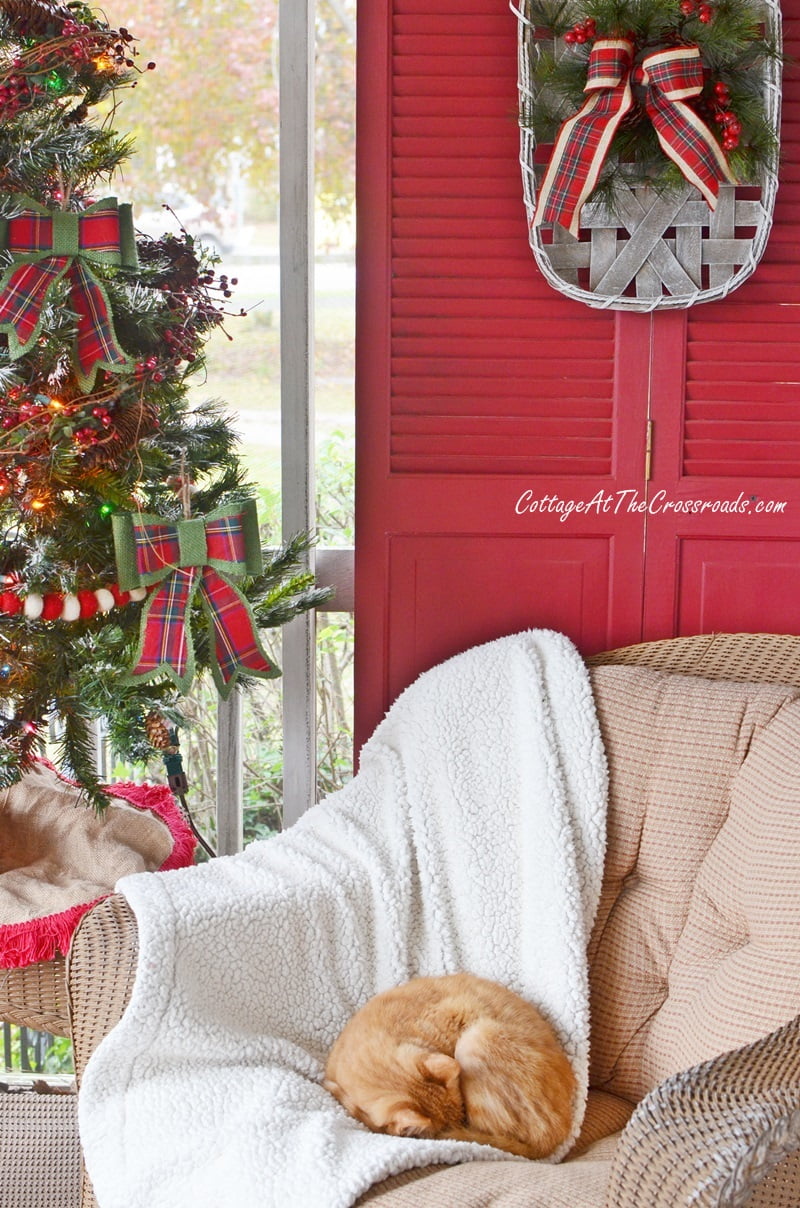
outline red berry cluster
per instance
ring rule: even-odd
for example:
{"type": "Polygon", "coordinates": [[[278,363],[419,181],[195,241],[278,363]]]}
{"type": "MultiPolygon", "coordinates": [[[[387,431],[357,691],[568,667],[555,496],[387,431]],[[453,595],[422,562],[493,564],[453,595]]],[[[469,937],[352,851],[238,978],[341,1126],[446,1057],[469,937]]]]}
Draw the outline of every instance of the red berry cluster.
{"type": "MultiPolygon", "coordinates": [[[[4,120],[10,120],[23,110],[29,108],[36,97],[43,95],[44,90],[38,82],[30,82],[25,75],[15,72],[5,77],[0,87],[0,117],[4,120]]],[[[12,65],[17,68],[21,66],[23,60],[15,59],[12,65]]]]}
{"type": "Polygon", "coordinates": [[[76,39],[71,43],[69,50],[74,59],[84,61],[89,59],[94,51],[94,30],[87,24],[68,19],[62,26],[62,33],[64,37],[76,39]]]}
{"type": "Polygon", "coordinates": [[[714,10],[712,5],[701,0],[681,0],[680,6],[680,10],[683,15],[687,17],[696,16],[699,21],[704,24],[708,24],[712,22],[714,17],[714,10]]]}
{"type": "Polygon", "coordinates": [[[200,284],[216,289],[227,299],[233,296],[230,286],[235,286],[239,283],[237,278],[230,278],[225,274],[221,274],[217,280],[215,280],[216,275],[214,269],[208,269],[200,278],[200,284]]]}
{"type": "Polygon", "coordinates": [[[162,335],[163,345],[157,356],[152,355],[136,364],[134,376],[138,382],[146,378],[157,384],[178,373],[181,362],[194,363],[199,357],[204,333],[223,322],[223,312],[212,296],[213,290],[227,299],[231,296],[231,286],[237,282],[223,274],[218,277],[213,269],[202,264],[193,237],[184,232],[181,236],[167,234],[158,240],[139,238],[138,245],[140,264],[152,271],[151,286],[163,293],[166,325],[162,335]]]}
{"type": "Polygon", "coordinates": [[[163,382],[165,375],[163,371],[159,367],[159,360],[154,354],[147,358],[147,359],[137,362],[134,369],[134,377],[136,381],[141,381],[148,377],[153,381],[157,383],[163,382]]]}
{"type": "Polygon", "coordinates": [[[168,345],[172,359],[176,364],[184,360],[189,363],[193,363],[197,359],[196,346],[196,335],[191,328],[182,327],[177,329],[170,328],[164,331],[164,341],[168,345]]]}
{"type": "Polygon", "coordinates": [[[723,150],[728,151],[736,149],[739,143],[742,130],[742,124],[740,119],[730,107],[730,91],[727,85],[722,81],[717,81],[713,86],[713,101],[714,119],[715,123],[722,127],[722,137],[721,142],[723,150]]]}
{"type": "Polygon", "coordinates": [[[588,18],[578,22],[562,36],[566,45],[583,44],[595,38],[597,33],[595,20],[592,18],[588,18]]]}
{"type": "Polygon", "coordinates": [[[83,447],[89,447],[97,444],[108,437],[115,435],[110,431],[113,427],[113,420],[107,408],[101,405],[95,405],[91,410],[91,415],[82,426],[74,431],[73,438],[76,443],[83,447]]]}
{"type": "MultiPolygon", "coordinates": [[[[97,444],[102,440],[114,437],[113,419],[107,406],[95,404],[88,415],[80,415],[82,405],[66,403],[41,394],[31,395],[21,387],[12,387],[0,402],[0,429],[13,434],[12,443],[19,454],[29,457],[47,454],[48,441],[51,445],[72,441],[82,449],[97,444]],[[76,428],[75,424],[80,418],[81,426],[76,428]]],[[[0,494],[7,494],[10,486],[3,490],[0,482],[0,494]]]]}
{"type": "MultiPolygon", "coordinates": [[[[139,52],[131,45],[133,37],[126,28],[122,27],[117,32],[68,18],[62,25],[62,36],[68,39],[73,39],[69,47],[69,52],[75,61],[87,63],[92,61],[99,70],[120,70],[134,66],[134,56],[139,52]]],[[[156,64],[147,64],[148,70],[156,64]]]]}
{"type": "Polygon", "coordinates": [[[48,426],[52,417],[47,407],[49,399],[43,395],[33,396],[21,387],[12,387],[0,401],[1,426],[6,432],[22,426],[48,426]]]}

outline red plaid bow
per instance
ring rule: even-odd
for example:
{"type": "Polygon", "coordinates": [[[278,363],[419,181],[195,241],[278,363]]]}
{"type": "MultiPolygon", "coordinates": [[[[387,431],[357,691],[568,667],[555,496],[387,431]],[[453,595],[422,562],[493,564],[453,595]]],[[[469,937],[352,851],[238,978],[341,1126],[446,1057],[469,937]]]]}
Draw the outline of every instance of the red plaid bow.
{"type": "Polygon", "coordinates": [[[145,679],[166,675],[185,693],[193,679],[195,662],[191,626],[191,604],[197,589],[213,635],[212,673],[221,696],[227,698],[241,672],[268,678],[281,674],[263,652],[248,602],[232,580],[259,571],[261,563],[255,504],[250,499],[240,507],[211,516],[182,520],[172,524],[156,516],[116,514],[113,521],[120,585],[125,591],[137,586],[154,586],[142,616],[142,629],[133,676],[145,679]]]}
{"type": "Polygon", "coordinates": [[[136,252],[130,206],[117,206],[116,200],[109,198],[80,213],[50,211],[30,199],[23,199],[26,209],[3,224],[3,246],[15,260],[0,279],[0,330],[8,333],[10,358],[15,359],[27,352],[40,334],[45,303],[54,285],[65,276],[70,284],[69,304],[78,317],[75,372],[83,389],[90,390],[97,367],[116,371],[132,363],[116,339],[107,292],[90,267],[90,262],[136,266],[136,252]]]}
{"type": "MultiPolygon", "coordinates": [[[[560,128],[540,191],[534,224],[559,222],[577,237],[582,206],[595,187],[618,126],[632,106],[631,78],[634,47],[628,39],[597,39],[590,54],[585,91],[590,94],[583,107],[560,128]]],[[[703,86],[702,63],[698,47],[677,47],[649,54],[633,72],[634,81],[646,86],[645,106],[664,153],[677,164],[685,178],[697,187],[714,210],[721,179],[736,183],[720,145],[711,131],[685,99],[699,95],[703,86]]]]}
{"type": "Polygon", "coordinates": [[[703,69],[699,49],[694,46],[673,48],[648,55],[637,70],[636,80],[647,87],[645,106],[664,153],[676,163],[687,180],[699,189],[711,209],[715,209],[721,180],[736,183],[726,158],[714,135],[692,106],[684,103],[686,99],[700,95],[703,87],[703,69]]]}

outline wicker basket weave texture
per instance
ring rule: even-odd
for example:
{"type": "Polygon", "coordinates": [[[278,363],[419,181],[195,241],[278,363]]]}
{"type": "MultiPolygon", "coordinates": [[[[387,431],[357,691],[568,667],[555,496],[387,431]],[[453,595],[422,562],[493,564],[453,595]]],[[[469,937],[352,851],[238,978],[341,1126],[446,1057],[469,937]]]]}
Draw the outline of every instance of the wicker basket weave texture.
{"type": "Polygon", "coordinates": [[[73,1094],[41,1094],[30,1092],[0,1093],[0,1205],[4,1208],[78,1208],[80,1201],[80,1180],[81,1162],[77,1123],[77,1096],[73,1094]]]}
{"type": "Polygon", "coordinates": [[[67,1008],[67,992],[64,957],[58,956],[52,960],[14,969],[0,969],[0,1020],[61,1036],[70,1036],[70,1027],[67,1008]]]}
{"type": "MultiPolygon", "coordinates": [[[[99,904],[81,920],[74,935],[67,963],[67,983],[75,1068],[78,1085],[89,1058],[101,1040],[121,1017],[130,999],[134,981],[138,951],[136,921],[126,899],[118,895],[113,895],[99,904]]],[[[84,1208],[98,1208],[88,1176],[81,1160],[80,1164],[82,1185],[80,1204],[84,1208]]]]}
{"type": "MultiPolygon", "coordinates": [[[[800,1208],[800,1126],[795,1130],[796,1109],[800,1111],[800,1018],[782,1029],[783,1044],[774,1036],[733,1054],[734,1081],[727,1083],[731,1075],[731,1054],[686,1074],[664,1083],[640,1107],[639,1121],[625,1128],[612,1170],[612,1187],[605,1208],[734,1208],[800,1208]],[[763,1162],[765,1148],[769,1151],[771,1126],[737,1146],[720,1147],[720,1132],[711,1137],[724,1116],[726,1129],[736,1131],[740,1100],[731,1098],[739,1084],[762,1067],[779,1068],[787,1097],[772,1119],[782,1125],[785,1156],[773,1145],[769,1162],[763,1162]],[[698,1161],[709,1160],[716,1171],[726,1156],[733,1161],[736,1187],[691,1188],[691,1199],[675,1200],[661,1194],[667,1178],[678,1168],[698,1169],[698,1161]],[[693,1133],[713,1146],[701,1160],[686,1138],[693,1133]],[[697,1124],[714,1098],[719,1109],[712,1125],[697,1124]],[[637,1154],[639,1182],[624,1175],[632,1152],[637,1154]],[[765,1061],[761,1049],[754,1061],[750,1051],[762,1044],[774,1059],[765,1061]],[[711,1077],[713,1095],[705,1083],[711,1077]]],[[[124,899],[111,896],[83,919],[74,937],[67,973],[76,1067],[78,1078],[98,1043],[122,1013],[130,997],[135,971],[137,942],[135,917],[124,899]]],[[[712,634],[645,643],[595,655],[586,660],[591,667],[607,664],[634,665],[704,678],[800,685],[800,637],[768,634],[712,634]]],[[[415,1208],[449,1208],[442,1200],[426,1198],[424,1179],[412,1181],[415,1208]]],[[[80,1208],[98,1208],[89,1180],[85,1175],[80,1208]]],[[[392,1205],[391,1190],[382,1195],[377,1186],[374,1199],[392,1205]]],[[[490,1208],[491,1201],[480,1199],[481,1208],[490,1208]]],[[[462,1208],[474,1208],[476,1200],[464,1203],[462,1208]]]]}

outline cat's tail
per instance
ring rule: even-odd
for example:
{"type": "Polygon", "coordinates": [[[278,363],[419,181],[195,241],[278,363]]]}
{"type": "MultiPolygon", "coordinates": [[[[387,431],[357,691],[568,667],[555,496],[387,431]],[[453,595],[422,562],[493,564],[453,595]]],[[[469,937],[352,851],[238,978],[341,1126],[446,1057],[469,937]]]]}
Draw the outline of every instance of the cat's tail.
{"type": "Polygon", "coordinates": [[[466,1126],[462,1126],[437,1133],[437,1139],[445,1139],[476,1142],[480,1144],[488,1145],[514,1155],[531,1159],[540,1159],[552,1153],[552,1147],[548,1148],[526,1144],[514,1137],[483,1133],[466,1126]]]}

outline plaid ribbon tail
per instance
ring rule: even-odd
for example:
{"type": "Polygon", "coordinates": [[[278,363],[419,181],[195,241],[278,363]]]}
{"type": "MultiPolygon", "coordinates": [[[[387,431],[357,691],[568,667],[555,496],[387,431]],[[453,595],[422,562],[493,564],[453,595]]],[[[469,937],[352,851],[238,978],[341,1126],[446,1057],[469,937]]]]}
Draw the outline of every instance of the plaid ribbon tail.
{"type": "Polygon", "coordinates": [[[77,260],[70,266],[69,277],[72,286],[70,300],[78,318],[78,325],[76,343],[78,377],[84,387],[89,389],[97,369],[102,368],[112,370],[131,365],[131,360],[118,343],[113,324],[111,310],[105,290],[100,282],[85,264],[77,260]]]}
{"type": "Polygon", "coordinates": [[[197,570],[193,567],[175,569],[150,593],[142,618],[140,642],[131,676],[145,680],[165,676],[171,680],[182,693],[187,692],[194,676],[195,662],[190,627],[186,622],[187,614],[196,585],[197,570]]]}
{"type": "Polygon", "coordinates": [[[220,697],[227,699],[241,673],[270,679],[281,674],[279,669],[269,660],[262,647],[251,610],[245,598],[233,584],[210,566],[204,566],[200,586],[201,600],[212,627],[214,644],[214,657],[212,672],[220,697]]]}
{"type": "Polygon", "coordinates": [[[711,209],[715,209],[721,181],[737,182],[714,134],[691,105],[686,104],[685,100],[699,95],[703,86],[703,76],[699,50],[695,47],[681,47],[652,54],[643,61],[641,69],[644,82],[648,84],[645,107],[664,153],[676,163],[685,179],[699,190],[711,209]]]}
{"type": "Polygon", "coordinates": [[[69,257],[51,257],[34,263],[27,262],[11,265],[0,280],[0,330],[9,336],[9,354],[12,360],[24,355],[37,339],[42,325],[44,306],[51,288],[69,270],[69,257]]]}
{"type": "Polygon", "coordinates": [[[565,121],[559,130],[542,183],[532,226],[537,226],[544,222],[562,224],[577,238],[583,205],[596,185],[618,127],[633,105],[630,77],[633,47],[627,39],[598,39],[592,48],[587,69],[587,100],[579,111],[565,121]]]}

